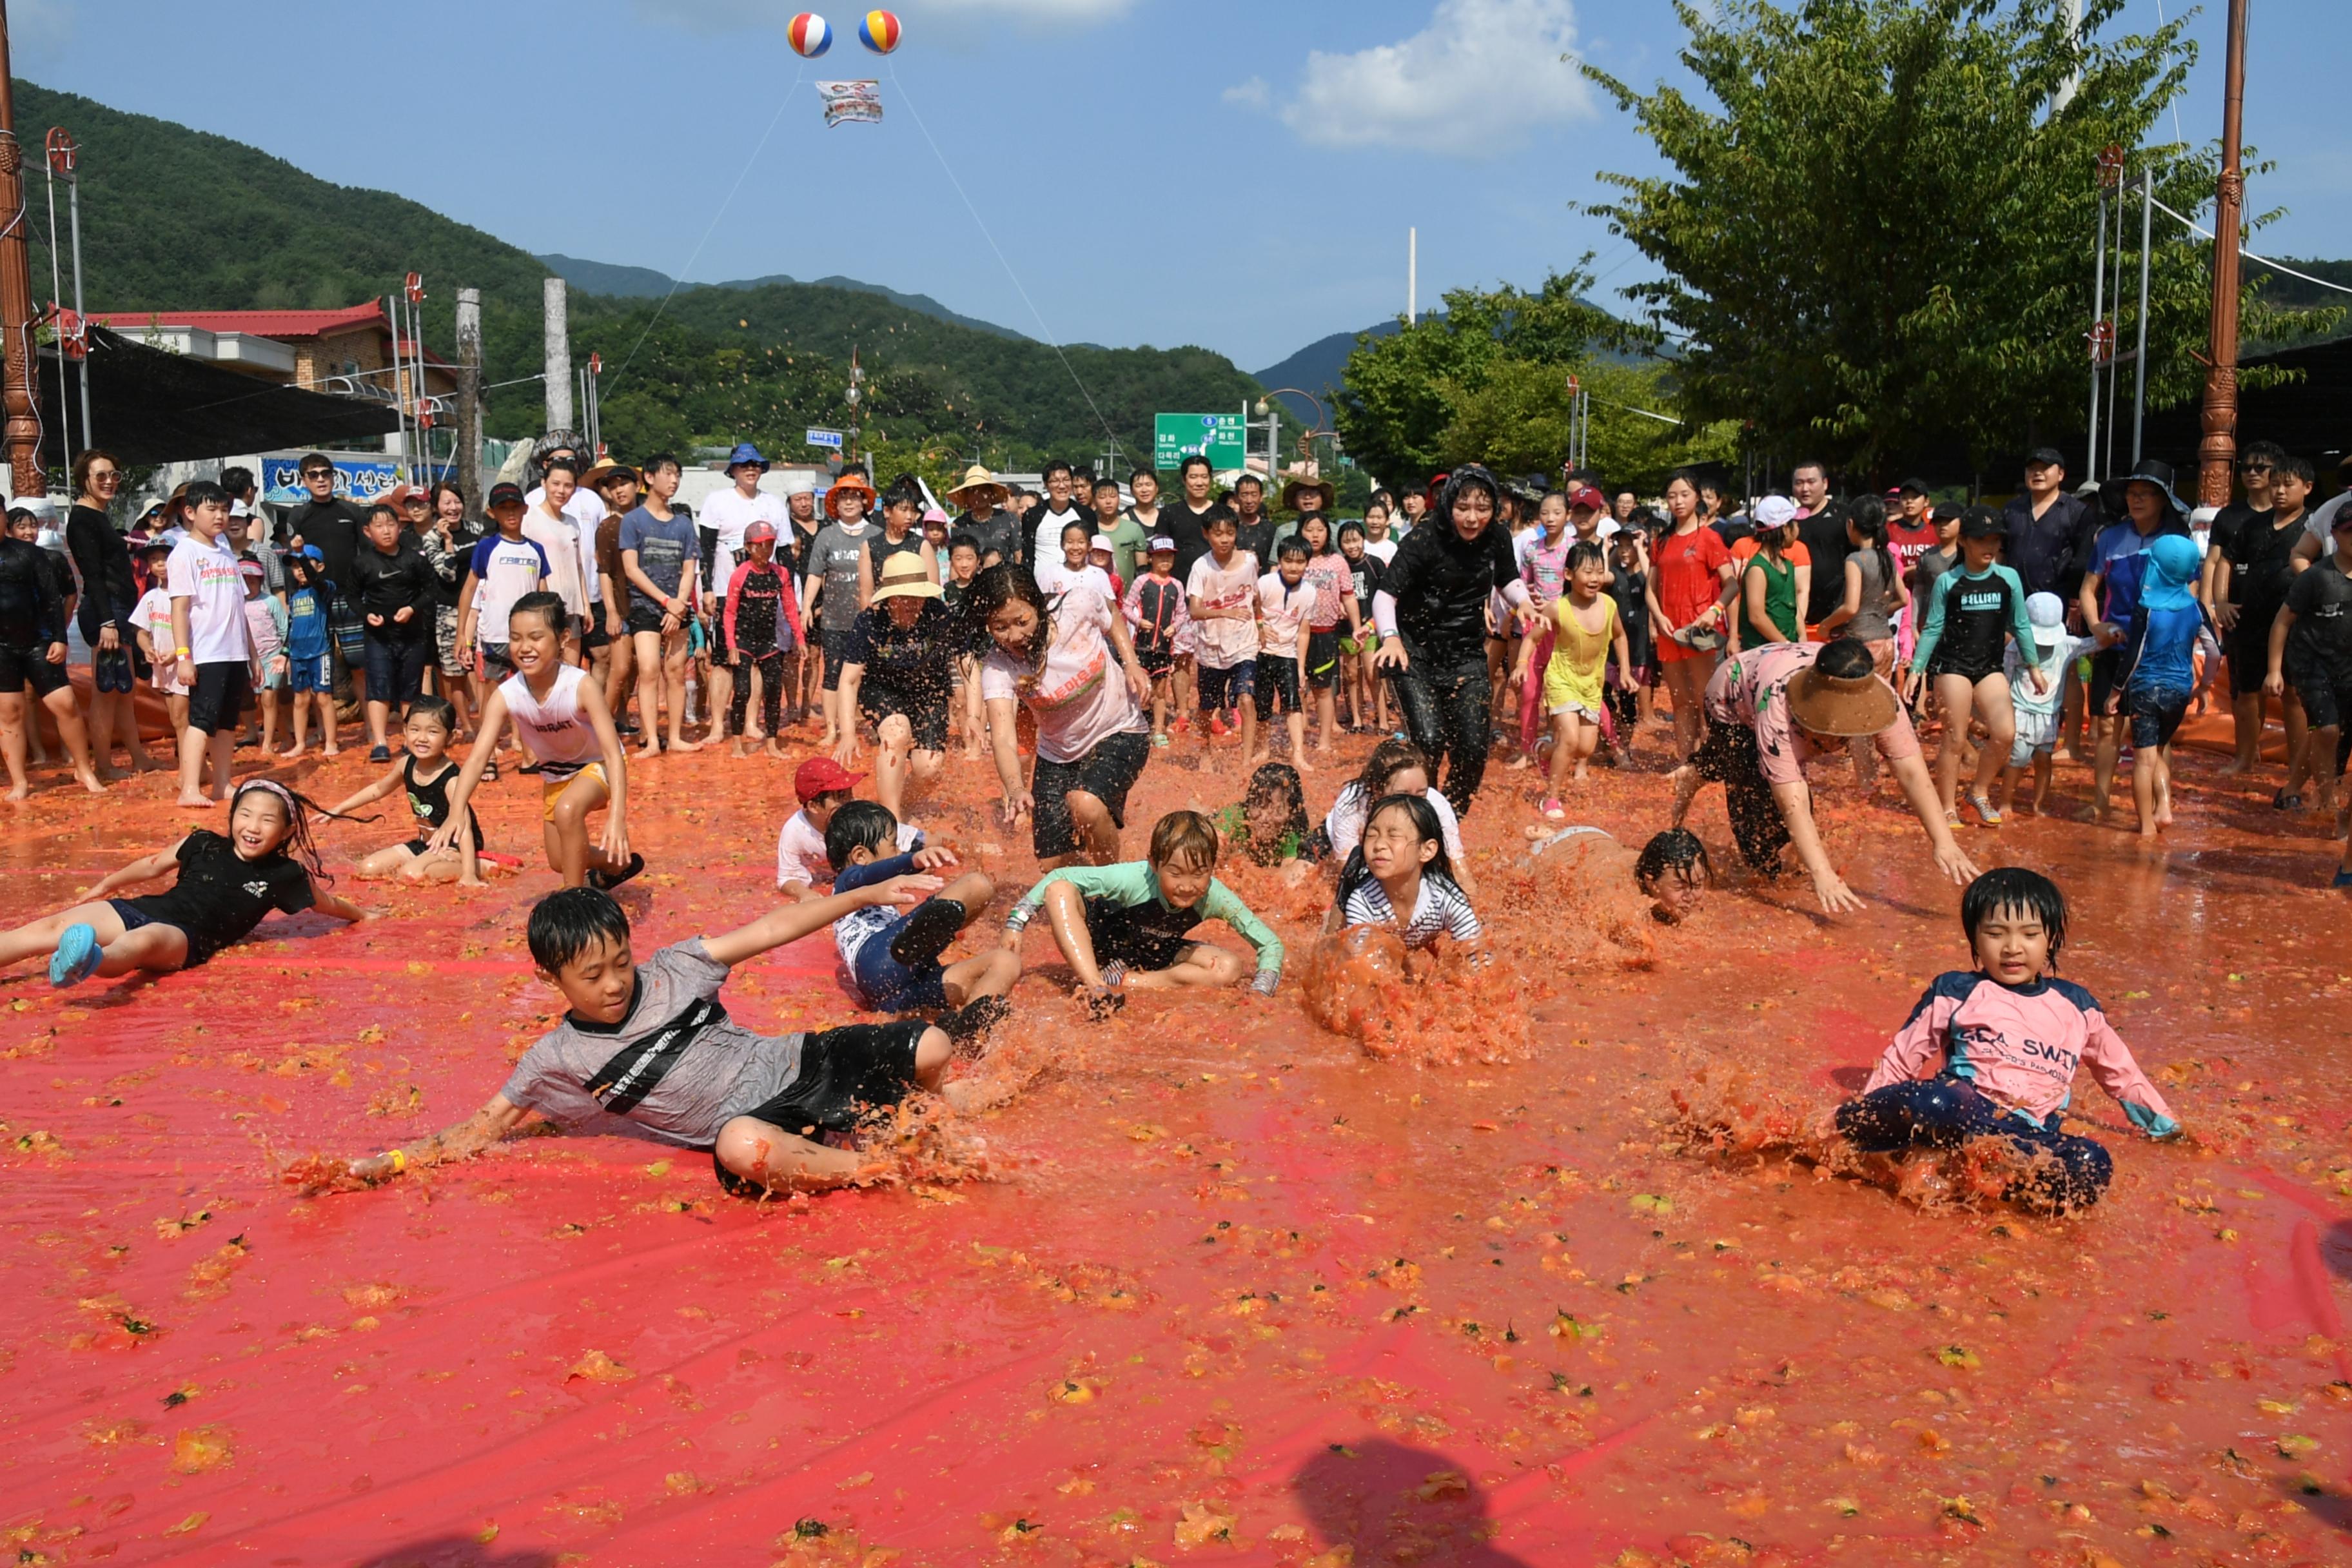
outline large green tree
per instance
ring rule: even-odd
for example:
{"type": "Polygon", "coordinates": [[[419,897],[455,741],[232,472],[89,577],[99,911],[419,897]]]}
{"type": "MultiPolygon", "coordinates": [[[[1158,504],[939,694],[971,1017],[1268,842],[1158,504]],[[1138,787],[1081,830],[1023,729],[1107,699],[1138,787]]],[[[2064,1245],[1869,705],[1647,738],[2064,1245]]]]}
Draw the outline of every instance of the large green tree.
{"type": "MultiPolygon", "coordinates": [[[[1722,0],[1706,7],[1675,0],[1689,39],[1680,57],[1702,93],[1663,85],[1645,94],[1588,63],[1583,71],[1630,112],[1673,172],[1601,176],[1622,195],[1593,208],[1665,274],[1627,291],[1680,348],[1685,406],[1699,418],[1750,421],[1759,442],[1866,472],[1960,445],[1983,460],[2083,426],[2099,153],[2112,145],[2131,151],[2131,168],[2154,167],[2158,199],[2192,212],[2214,187],[2214,153],[2148,138],[2181,90],[2196,53],[2182,18],[2141,33],[2109,35],[2126,0],[2088,0],[2078,34],[2063,0],[1722,0]]],[[[2207,250],[2159,215],[2148,321],[2151,404],[2180,400],[2197,385],[2210,291],[2207,250]]],[[[2244,330],[2254,338],[2293,330],[2249,294],[2244,330]]]]}

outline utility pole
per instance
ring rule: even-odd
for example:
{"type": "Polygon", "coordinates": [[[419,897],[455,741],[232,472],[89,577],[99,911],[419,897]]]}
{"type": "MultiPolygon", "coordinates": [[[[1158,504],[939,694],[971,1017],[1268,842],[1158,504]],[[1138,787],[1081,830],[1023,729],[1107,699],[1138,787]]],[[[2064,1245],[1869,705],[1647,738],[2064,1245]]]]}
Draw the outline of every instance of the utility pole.
{"type": "Polygon", "coordinates": [[[0,0],[0,222],[6,226],[0,229],[0,338],[5,338],[5,373],[0,373],[0,402],[5,409],[5,437],[12,496],[46,496],[48,483],[40,460],[40,427],[31,360],[33,312],[21,145],[16,138],[5,3],[0,0]]]}
{"type": "Polygon", "coordinates": [[[73,358],[78,363],[82,441],[85,448],[93,444],[87,350],[88,335],[83,299],[83,277],[79,205],[78,148],[68,132],[54,129],[48,137],[52,162],[63,156],[63,171],[68,177],[76,328],[69,343],[60,342],[61,356],[73,358]]]}
{"type": "Polygon", "coordinates": [[[570,430],[573,418],[572,375],[569,347],[566,286],[562,278],[551,276],[544,280],[544,363],[547,430],[570,430]]]}
{"type": "Polygon", "coordinates": [[[1417,324],[1417,227],[1409,227],[1408,254],[1408,325],[1417,324]]]}
{"type": "Polygon", "coordinates": [[[2213,229],[2211,324],[2201,421],[2200,503],[2219,507],[2229,502],[2235,453],[2240,283],[2239,249],[2243,186],[2241,150],[2247,0],[2229,0],[2221,159],[2213,229]]]}
{"type": "Polygon", "coordinates": [[[482,500],[480,472],[481,308],[479,289],[461,288],[457,291],[455,332],[458,366],[458,405],[457,416],[457,481],[470,516],[479,516],[482,500]]]}

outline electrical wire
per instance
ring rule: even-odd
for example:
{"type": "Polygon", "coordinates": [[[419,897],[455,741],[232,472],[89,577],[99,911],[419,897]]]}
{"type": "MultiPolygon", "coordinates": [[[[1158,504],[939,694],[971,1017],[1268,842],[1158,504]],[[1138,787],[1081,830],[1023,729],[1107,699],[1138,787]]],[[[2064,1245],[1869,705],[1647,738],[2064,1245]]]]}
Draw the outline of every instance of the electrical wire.
{"type": "Polygon", "coordinates": [[[792,85],[780,98],[776,109],[763,134],[741,167],[701,238],[648,321],[619,368],[613,373],[617,384],[676,293],[686,285],[684,274],[690,272],[764,149],[804,77],[807,69],[804,59],[792,85]]]}
{"type": "MultiPolygon", "coordinates": [[[[903,97],[907,107],[965,206],[1034,320],[1047,345],[1052,348],[1101,426],[1114,454],[1118,447],[1118,437],[1084,382],[1071,363],[997,242],[913,103],[910,95],[903,97]]],[[[893,86],[904,96],[905,89],[895,69],[895,61],[886,64],[893,86]]]]}
{"type": "MultiPolygon", "coordinates": [[[[2254,252],[2242,245],[2238,247],[2240,257],[2298,279],[2341,293],[2352,294],[2352,287],[2307,274],[2254,252]]],[[[2151,196],[2151,205],[2180,222],[2198,237],[2210,240],[2215,237],[2212,231],[2151,196]]]]}

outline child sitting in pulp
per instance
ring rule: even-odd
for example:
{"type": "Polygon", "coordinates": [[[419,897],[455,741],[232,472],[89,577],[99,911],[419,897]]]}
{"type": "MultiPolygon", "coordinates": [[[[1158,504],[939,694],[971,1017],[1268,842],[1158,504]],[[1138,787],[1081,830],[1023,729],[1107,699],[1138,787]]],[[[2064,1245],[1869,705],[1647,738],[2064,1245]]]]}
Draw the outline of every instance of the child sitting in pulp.
{"type": "Polygon", "coordinates": [[[542,898],[530,917],[528,943],[541,977],[562,993],[568,1009],[557,1027],[530,1046],[500,1091],[467,1120],[427,1139],[351,1163],[352,1175],[371,1182],[482,1152],[536,1115],[571,1132],[615,1134],[712,1152],[714,1174],[725,1191],[744,1195],[856,1185],[877,1173],[863,1154],[824,1142],[852,1134],[864,1116],[927,1089],[960,1110],[983,1109],[989,1089],[944,1079],[954,1047],[944,1030],[915,1020],[772,1036],[754,1035],[731,1020],[718,995],[731,968],[850,915],[904,905],[937,884],[920,876],[881,880],[832,898],[783,907],[735,931],[674,943],[636,963],[627,915],[608,893],[572,888],[542,898]]]}
{"type": "Polygon", "coordinates": [[[409,882],[457,880],[462,886],[483,887],[483,834],[470,806],[464,808],[472,827],[447,849],[434,851],[430,840],[453,816],[448,790],[459,774],[459,765],[446,754],[457,721],[455,707],[441,698],[425,695],[411,703],[404,721],[403,758],[377,781],[340,802],[332,810],[339,816],[403,791],[415,820],[417,833],[408,841],[375,851],[359,863],[355,873],[363,879],[396,877],[409,882]]]}
{"type": "MultiPolygon", "coordinates": [[[[960,931],[979,918],[993,897],[993,881],[984,873],[973,869],[956,876],[913,910],[904,913],[874,905],[840,917],[834,927],[837,949],[857,1005],[874,1012],[953,1012],[940,1022],[961,1038],[994,1022],[1006,1009],[1003,998],[1019,976],[1018,956],[992,949],[943,966],[940,958],[960,931]]],[[[879,803],[852,799],[833,813],[824,835],[837,894],[895,878],[951,867],[957,862],[952,851],[940,847],[894,853],[901,824],[879,803]]]]}
{"type": "Polygon", "coordinates": [[[1483,931],[1471,904],[1454,879],[1440,819],[1423,795],[1392,794],[1374,801],[1365,821],[1360,841],[1343,867],[1337,897],[1325,928],[1328,932],[1362,924],[1396,930],[1408,948],[1432,948],[1443,935],[1474,950],[1482,945],[1483,931]]]}
{"type": "Polygon", "coordinates": [[[1975,1137],[2000,1138],[2026,1157],[2043,1156],[2002,1195],[2038,1207],[2063,1210],[2095,1204],[2112,1175],[2112,1158],[2099,1142],[2059,1131],[2078,1066],[2085,1066],[2141,1131],[2158,1141],[2178,1135],[2179,1124],[2087,990],[2053,976],[2068,924],[2064,896],[2046,876],[2011,866],[1979,876],[1965,891],[1960,918],[1978,968],[1942,974],[1931,984],[1874,1068],[1860,1098],[1838,1109],[1837,1130],[1863,1152],[1895,1152],[1915,1145],[1949,1149],[1975,1137]]]}
{"type": "Polygon", "coordinates": [[[1058,948],[1098,1015],[1123,1005],[1122,990],[1232,986],[1243,977],[1242,960],[1229,950],[1190,940],[1190,932],[1204,921],[1223,920],[1256,951],[1255,992],[1271,996],[1278,984],[1284,954],[1283,943],[1213,874],[1219,853],[1218,832],[1204,815],[1187,810],[1169,813],[1154,826],[1148,860],[1101,867],[1066,867],[1046,875],[1017,903],[1006,919],[1000,952],[1016,960],[1027,923],[1043,909],[1058,948]]]}
{"type": "Polygon", "coordinates": [[[51,984],[68,988],[95,974],[110,978],[139,970],[163,974],[198,965],[248,935],[272,910],[289,916],[310,909],[352,923],[367,918],[364,910],[317,885],[326,881],[304,816],[312,804],[271,780],[254,780],[239,786],[230,803],[227,836],[197,828],[166,850],[140,858],[108,875],[88,891],[85,901],[0,936],[0,969],[48,950],[51,984]],[[111,889],[159,878],[177,868],[177,881],[164,892],[127,899],[107,899],[111,889]]]}
{"type": "MultiPolygon", "coordinates": [[[[778,837],[777,890],[803,902],[832,891],[835,871],[826,850],[825,835],[835,812],[854,798],[854,788],[866,775],[850,773],[827,754],[806,759],[794,773],[794,786],[801,808],[784,823],[778,837]]],[[[896,850],[903,855],[926,847],[925,833],[912,825],[900,823],[896,835],[896,850]]]]}

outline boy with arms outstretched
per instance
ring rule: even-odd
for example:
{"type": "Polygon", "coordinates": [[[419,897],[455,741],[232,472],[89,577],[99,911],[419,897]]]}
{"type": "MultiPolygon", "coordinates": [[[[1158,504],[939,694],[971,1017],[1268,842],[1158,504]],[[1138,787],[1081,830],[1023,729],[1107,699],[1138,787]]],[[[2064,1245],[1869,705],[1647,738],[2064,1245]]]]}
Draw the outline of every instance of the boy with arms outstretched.
{"type": "Polygon", "coordinates": [[[942,1082],[952,1048],[946,1032],[918,1020],[770,1037],[755,1034],[730,1020],[718,994],[731,968],[864,909],[910,905],[940,885],[935,877],[908,875],[778,910],[726,935],[690,938],[635,962],[627,915],[608,893],[569,888],[541,900],[529,919],[528,940],[535,965],[568,1003],[562,1021],[527,1051],[500,1091],[466,1121],[421,1141],[351,1163],[352,1175],[371,1182],[484,1151],[537,1114],[572,1132],[611,1133],[713,1152],[714,1174],[727,1191],[740,1194],[817,1190],[869,1181],[877,1173],[864,1155],[820,1141],[853,1132],[866,1111],[896,1104],[919,1089],[937,1092],[956,1110],[982,1110],[991,1095],[974,1084],[942,1082]]]}

